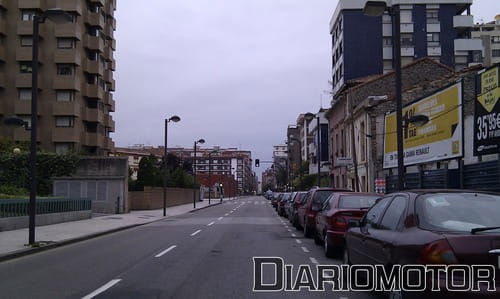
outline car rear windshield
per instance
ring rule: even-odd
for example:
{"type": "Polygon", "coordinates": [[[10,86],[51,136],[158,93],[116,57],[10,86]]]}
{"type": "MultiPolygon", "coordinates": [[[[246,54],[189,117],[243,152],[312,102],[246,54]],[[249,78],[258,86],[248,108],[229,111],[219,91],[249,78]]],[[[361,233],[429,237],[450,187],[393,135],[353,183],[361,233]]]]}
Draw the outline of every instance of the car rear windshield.
{"type": "Polygon", "coordinates": [[[340,197],[339,202],[339,208],[344,209],[354,209],[369,208],[374,205],[374,204],[379,197],[380,196],[368,195],[345,195],[340,197]]]}
{"type": "Polygon", "coordinates": [[[324,190],[318,190],[314,195],[312,204],[320,204],[322,205],[325,201],[333,192],[334,191],[324,190]]]}
{"type": "MultiPolygon", "coordinates": [[[[496,227],[500,226],[500,196],[481,193],[436,193],[418,196],[416,203],[416,208],[419,219],[419,226],[424,229],[443,231],[470,232],[474,228],[496,227]]],[[[486,231],[483,233],[500,233],[500,229],[486,231]]]]}

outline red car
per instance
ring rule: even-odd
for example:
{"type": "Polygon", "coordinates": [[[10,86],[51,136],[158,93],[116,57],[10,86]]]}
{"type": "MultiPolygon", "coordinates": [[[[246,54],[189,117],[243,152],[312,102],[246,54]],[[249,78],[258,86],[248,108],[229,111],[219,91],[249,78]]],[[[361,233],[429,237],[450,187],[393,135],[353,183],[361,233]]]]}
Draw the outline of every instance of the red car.
{"type": "Polygon", "coordinates": [[[310,190],[302,202],[298,209],[298,227],[304,229],[304,236],[310,238],[314,236],[315,224],[315,218],[317,213],[322,207],[326,199],[334,192],[351,192],[347,189],[325,188],[317,188],[317,187],[310,190]]]}
{"type": "MultiPolygon", "coordinates": [[[[389,270],[394,265],[489,265],[496,272],[494,284],[496,291],[487,292],[483,284],[479,291],[451,292],[446,290],[445,275],[427,277],[426,292],[410,292],[392,291],[391,296],[399,298],[500,298],[500,194],[477,191],[457,190],[410,190],[388,195],[382,198],[370,209],[357,227],[350,228],[345,236],[346,245],[343,258],[345,264],[383,265],[389,270]],[[431,284],[440,286],[441,292],[433,292],[428,289],[431,284]]],[[[458,285],[464,282],[463,277],[453,277],[453,283],[458,285]]],[[[416,282],[410,278],[410,283],[416,282]]]]}
{"type": "Polygon", "coordinates": [[[316,217],[316,226],[314,238],[317,245],[324,245],[325,256],[330,257],[342,253],[344,246],[344,236],[348,228],[349,223],[355,222],[359,223],[359,221],[366,213],[369,208],[375,204],[376,200],[381,197],[378,193],[364,193],[344,192],[340,193],[334,192],[325,202],[322,208],[318,213],[316,217]]]}

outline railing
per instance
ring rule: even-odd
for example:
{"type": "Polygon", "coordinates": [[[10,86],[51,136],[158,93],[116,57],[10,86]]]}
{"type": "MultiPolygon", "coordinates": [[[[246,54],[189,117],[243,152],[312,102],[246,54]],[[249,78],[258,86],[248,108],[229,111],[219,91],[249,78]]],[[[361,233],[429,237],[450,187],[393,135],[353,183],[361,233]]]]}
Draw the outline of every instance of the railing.
{"type": "MultiPolygon", "coordinates": [[[[55,199],[37,199],[36,208],[36,214],[48,214],[92,210],[92,199],[73,199],[57,198],[55,199]]],[[[28,216],[29,199],[0,199],[0,218],[28,216]]]]}

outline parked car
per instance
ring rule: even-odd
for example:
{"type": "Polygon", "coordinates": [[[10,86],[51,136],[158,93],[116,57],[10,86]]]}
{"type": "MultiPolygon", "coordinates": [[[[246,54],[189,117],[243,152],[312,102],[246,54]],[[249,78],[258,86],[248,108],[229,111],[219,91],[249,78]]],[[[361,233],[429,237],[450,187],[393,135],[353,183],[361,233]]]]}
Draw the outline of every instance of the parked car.
{"type": "Polygon", "coordinates": [[[358,223],[361,218],[365,215],[368,210],[381,196],[375,193],[345,192],[333,192],[325,202],[323,206],[316,216],[315,231],[314,238],[316,244],[324,246],[324,252],[327,257],[332,257],[342,252],[345,244],[344,239],[344,235],[348,228],[348,224],[353,222],[358,223]]]}
{"type": "MultiPolygon", "coordinates": [[[[416,294],[419,299],[423,297],[456,298],[478,298],[491,297],[500,298],[500,216],[500,194],[459,190],[413,190],[387,195],[381,199],[370,209],[357,227],[350,228],[345,236],[346,246],[344,252],[344,263],[361,264],[381,264],[389,268],[397,264],[438,264],[442,265],[459,264],[473,265],[474,264],[495,266],[496,272],[496,292],[485,292],[483,288],[481,292],[446,292],[444,277],[438,277],[432,283],[441,286],[442,292],[438,294],[428,291],[416,294]]],[[[406,298],[413,294],[394,292],[390,295],[406,298]]],[[[458,284],[463,282],[463,278],[454,282],[458,284]]]]}
{"type": "Polygon", "coordinates": [[[334,192],[347,192],[351,191],[347,189],[325,188],[312,188],[308,193],[298,209],[298,227],[304,229],[304,236],[309,238],[314,236],[315,222],[315,218],[317,213],[321,208],[328,197],[334,192]]]}
{"type": "Polygon", "coordinates": [[[274,192],[273,197],[271,201],[272,206],[277,210],[278,201],[282,198],[283,194],[281,193],[275,193],[274,192]]]}
{"type": "Polygon", "coordinates": [[[285,204],[291,196],[291,193],[283,193],[283,195],[279,201],[278,201],[277,205],[277,209],[278,215],[283,216],[285,215],[285,204]]]}
{"type": "Polygon", "coordinates": [[[291,224],[295,227],[297,227],[298,217],[298,208],[304,199],[307,194],[307,192],[302,191],[300,192],[296,192],[295,196],[292,198],[289,206],[288,215],[289,220],[291,224]]]}
{"type": "Polygon", "coordinates": [[[289,198],[288,199],[285,203],[284,207],[284,211],[283,216],[287,218],[289,218],[290,212],[290,208],[292,205],[293,201],[295,197],[298,192],[292,192],[289,198]]]}

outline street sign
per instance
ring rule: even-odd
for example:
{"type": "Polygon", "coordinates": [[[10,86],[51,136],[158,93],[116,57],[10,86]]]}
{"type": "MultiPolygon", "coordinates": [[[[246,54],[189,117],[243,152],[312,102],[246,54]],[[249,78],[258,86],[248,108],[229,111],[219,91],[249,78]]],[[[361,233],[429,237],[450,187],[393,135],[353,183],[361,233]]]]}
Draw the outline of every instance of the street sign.
{"type": "Polygon", "coordinates": [[[337,157],[335,161],[335,166],[349,166],[353,164],[353,162],[352,158],[348,157],[337,157]]]}
{"type": "Polygon", "coordinates": [[[478,75],[476,81],[476,96],[474,122],[474,156],[486,155],[491,154],[500,153],[500,97],[499,66],[497,65],[478,75]]]}
{"type": "MultiPolygon", "coordinates": [[[[431,95],[407,105],[403,109],[403,118],[407,120],[418,115],[423,115],[429,117],[429,122],[419,127],[409,122],[403,129],[404,157],[404,165],[411,165],[460,157],[463,155],[462,148],[463,140],[462,127],[463,129],[462,110],[462,82],[458,82],[442,89],[436,92],[431,95]]],[[[397,154],[396,113],[386,115],[385,122],[384,145],[384,169],[397,167],[397,154]]]]}

